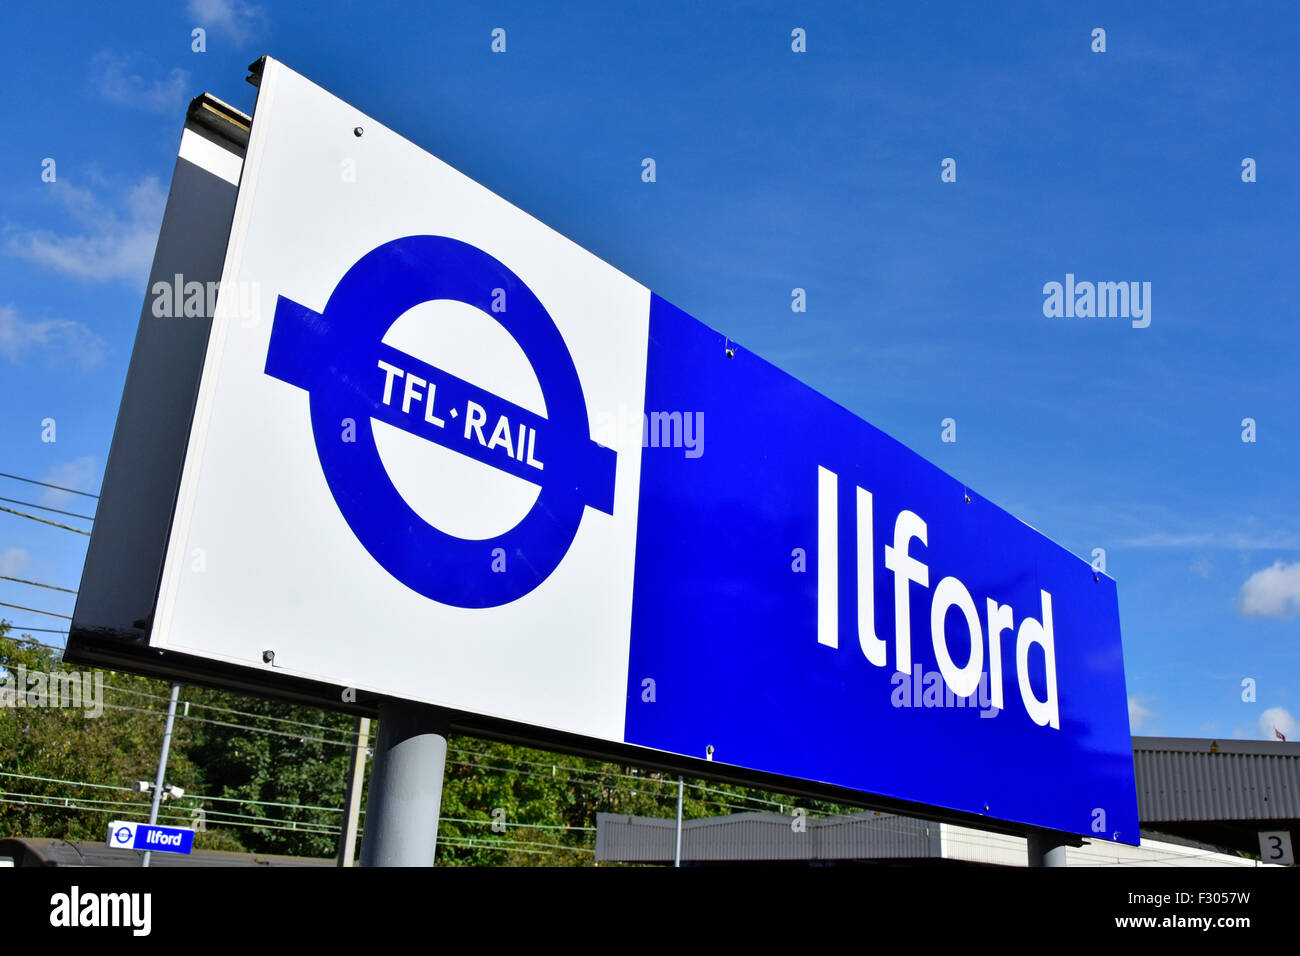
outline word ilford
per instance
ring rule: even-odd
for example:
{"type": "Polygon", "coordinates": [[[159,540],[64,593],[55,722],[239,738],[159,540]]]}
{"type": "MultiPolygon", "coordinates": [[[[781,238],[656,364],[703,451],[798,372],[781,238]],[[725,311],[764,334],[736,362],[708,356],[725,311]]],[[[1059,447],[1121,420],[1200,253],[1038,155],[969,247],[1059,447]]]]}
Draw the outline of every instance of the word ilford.
{"type": "MultiPolygon", "coordinates": [[[[936,584],[932,597],[929,619],[934,654],[944,681],[957,697],[968,698],[979,689],[984,667],[984,633],[980,612],[967,586],[955,576],[946,576],[936,584]],[[949,610],[958,610],[968,632],[970,649],[966,664],[959,668],[952,658],[945,626],[949,610]]],[[[1015,656],[1017,681],[1024,708],[1036,725],[1060,729],[1051,594],[1040,589],[1041,620],[1025,616],[1016,631],[1015,656]],[[1028,665],[1030,648],[1038,644],[1045,662],[1045,697],[1039,700],[1031,686],[1028,665]]],[[[901,510],[894,521],[893,544],[883,547],[884,565],[893,577],[894,607],[894,671],[906,674],[912,671],[911,584],[930,587],[929,567],[908,553],[912,540],[927,546],[928,523],[912,510],[901,510]]],[[[839,647],[837,475],[826,468],[818,468],[819,547],[818,580],[818,643],[839,647]]],[[[876,668],[888,665],[888,641],[877,637],[874,570],[873,497],[870,491],[856,487],[856,503],[858,640],[863,654],[876,668]]],[[[992,707],[1004,708],[1001,634],[1014,629],[1014,608],[989,596],[985,603],[992,707]]]]}

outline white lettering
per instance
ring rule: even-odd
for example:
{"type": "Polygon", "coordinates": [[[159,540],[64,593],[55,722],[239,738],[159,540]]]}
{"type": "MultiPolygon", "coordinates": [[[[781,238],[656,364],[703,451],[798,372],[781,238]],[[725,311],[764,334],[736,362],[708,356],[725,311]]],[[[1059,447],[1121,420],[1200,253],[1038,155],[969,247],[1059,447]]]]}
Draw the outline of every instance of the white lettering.
{"type": "MultiPolygon", "coordinates": [[[[916,513],[903,508],[895,517],[893,543],[884,548],[884,563],[894,580],[894,706],[907,706],[941,706],[946,686],[947,706],[976,706],[975,694],[984,717],[993,717],[1004,708],[1003,635],[1009,631],[1016,635],[1015,655],[1017,683],[1026,711],[1037,725],[1060,730],[1051,594],[1040,589],[1041,621],[1027,616],[1016,632],[1014,608],[991,597],[985,600],[988,648],[985,652],[985,628],[976,601],[965,584],[954,575],[941,578],[930,597],[930,632],[939,672],[922,694],[919,663],[915,666],[917,681],[907,679],[912,672],[911,584],[929,588],[929,565],[908,553],[913,538],[928,548],[928,523],[916,513]],[[954,607],[962,613],[971,647],[961,667],[954,661],[946,630],[949,613],[954,607]],[[1036,643],[1043,650],[1042,679],[1032,684],[1029,673],[1030,647],[1036,643]],[[1033,687],[1044,687],[1041,700],[1033,687]]],[[[833,649],[839,648],[839,552],[838,475],[819,465],[817,500],[817,643],[833,649]]],[[[855,486],[856,520],[857,621],[859,644],[865,659],[878,668],[888,664],[888,641],[878,635],[875,614],[874,498],[871,492],[855,486]]]]}
{"type": "Polygon", "coordinates": [[[483,436],[482,427],[487,418],[485,409],[473,401],[468,401],[464,434],[464,439],[469,440],[472,431],[481,445],[486,445],[487,441],[483,436]]]}
{"type": "Polygon", "coordinates": [[[423,393],[416,390],[428,384],[424,379],[411,373],[407,373],[406,378],[402,407],[403,413],[409,413],[411,401],[423,398],[423,393]]]}
{"type": "Polygon", "coordinates": [[[895,588],[895,644],[896,652],[895,669],[907,673],[911,671],[910,583],[915,582],[925,587],[929,586],[929,568],[908,554],[909,542],[915,537],[923,546],[927,546],[927,527],[925,522],[913,512],[904,510],[896,517],[893,546],[885,546],[885,566],[894,574],[895,588]]]}
{"type": "Polygon", "coordinates": [[[378,360],[378,367],[384,370],[386,374],[383,401],[385,405],[391,405],[392,389],[394,378],[401,377],[405,374],[402,370],[382,360],[378,360]]]}
{"type": "Polygon", "coordinates": [[[1046,590],[1040,590],[1042,606],[1042,623],[1030,617],[1021,622],[1017,638],[1016,659],[1017,675],[1021,696],[1027,711],[1036,724],[1059,729],[1059,718],[1051,600],[1051,596],[1046,590]],[[1030,645],[1037,643],[1043,648],[1045,663],[1045,700],[1039,701],[1033,692],[1028,673],[1028,656],[1030,645]]]}

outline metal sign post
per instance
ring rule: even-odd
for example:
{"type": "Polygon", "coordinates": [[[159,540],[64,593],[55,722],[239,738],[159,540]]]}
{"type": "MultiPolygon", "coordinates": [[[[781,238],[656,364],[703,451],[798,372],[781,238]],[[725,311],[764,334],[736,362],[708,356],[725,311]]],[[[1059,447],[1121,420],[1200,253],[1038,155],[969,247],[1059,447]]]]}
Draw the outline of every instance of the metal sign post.
{"type": "Polygon", "coordinates": [[[348,778],[345,799],[345,818],[340,840],[338,867],[350,867],[354,865],[356,841],[370,730],[370,719],[366,717],[358,717],[355,724],[352,768],[348,778]]]}
{"type": "Polygon", "coordinates": [[[379,707],[379,732],[362,846],[361,866],[434,866],[442,787],[447,749],[447,721],[440,712],[430,708],[388,700],[379,707]]]}
{"type": "Polygon", "coordinates": [[[680,867],[681,861],[683,799],[684,783],[683,779],[679,775],[679,782],[677,806],[676,844],[674,862],[674,867],[680,867]]]}
{"type": "MultiPolygon", "coordinates": [[[[148,826],[153,827],[157,824],[164,783],[164,779],[169,753],[180,686],[178,682],[171,685],[168,709],[156,776],[153,788],[151,808],[148,826]]],[[[150,866],[151,851],[144,850],[141,866],[146,868],[150,866]]]]}

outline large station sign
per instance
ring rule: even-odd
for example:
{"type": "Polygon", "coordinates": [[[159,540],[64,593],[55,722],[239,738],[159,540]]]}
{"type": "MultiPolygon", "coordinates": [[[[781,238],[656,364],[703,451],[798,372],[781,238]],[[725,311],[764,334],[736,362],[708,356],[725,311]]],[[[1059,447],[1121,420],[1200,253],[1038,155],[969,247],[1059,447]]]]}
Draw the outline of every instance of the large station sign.
{"type": "Polygon", "coordinates": [[[220,223],[220,253],[174,250],[183,226],[203,227],[174,185],[70,640],[72,656],[135,663],[249,688],[313,687],[421,702],[589,747],[643,748],[664,764],[709,760],[734,778],[760,774],[958,814],[1136,843],[1139,838],[1115,583],[853,414],[730,341],[543,224],[281,64],[266,58],[245,151],[205,134],[193,111],[177,173],[216,190],[203,221],[220,223]],[[182,259],[220,281],[214,315],[188,318],[170,306],[188,300],[182,259]]]}

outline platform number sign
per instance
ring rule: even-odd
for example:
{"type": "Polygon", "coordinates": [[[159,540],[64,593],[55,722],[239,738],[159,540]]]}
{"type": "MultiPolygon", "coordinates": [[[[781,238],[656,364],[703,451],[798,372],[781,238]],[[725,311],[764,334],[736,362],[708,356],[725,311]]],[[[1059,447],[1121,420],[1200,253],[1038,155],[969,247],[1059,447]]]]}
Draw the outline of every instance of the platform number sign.
{"type": "Polygon", "coordinates": [[[1289,831],[1260,831],[1259,836],[1261,859],[1266,863],[1281,865],[1294,865],[1294,857],[1291,838],[1289,831]]]}

